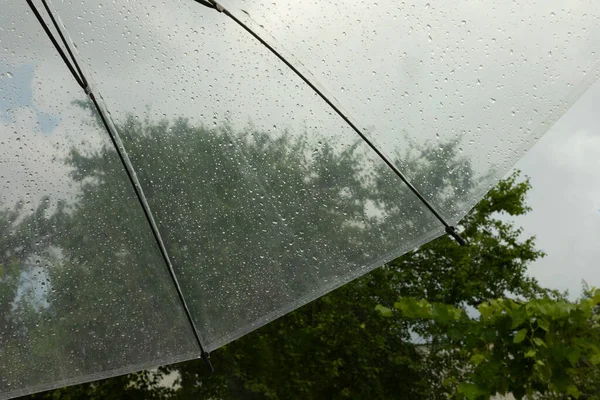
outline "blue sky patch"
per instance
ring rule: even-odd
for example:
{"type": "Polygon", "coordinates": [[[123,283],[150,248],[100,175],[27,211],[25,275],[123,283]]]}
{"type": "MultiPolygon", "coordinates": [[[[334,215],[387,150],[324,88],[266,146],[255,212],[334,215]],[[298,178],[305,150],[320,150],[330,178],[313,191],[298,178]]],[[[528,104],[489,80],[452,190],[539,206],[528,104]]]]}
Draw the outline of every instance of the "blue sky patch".
{"type": "Polygon", "coordinates": [[[6,124],[15,122],[14,117],[14,110],[20,107],[29,107],[35,112],[40,129],[43,133],[50,134],[56,127],[60,121],[59,117],[39,110],[34,103],[32,89],[35,66],[31,64],[25,64],[18,66],[8,66],[4,65],[0,66],[0,72],[3,75],[2,80],[3,93],[0,97],[0,123],[6,124]]]}

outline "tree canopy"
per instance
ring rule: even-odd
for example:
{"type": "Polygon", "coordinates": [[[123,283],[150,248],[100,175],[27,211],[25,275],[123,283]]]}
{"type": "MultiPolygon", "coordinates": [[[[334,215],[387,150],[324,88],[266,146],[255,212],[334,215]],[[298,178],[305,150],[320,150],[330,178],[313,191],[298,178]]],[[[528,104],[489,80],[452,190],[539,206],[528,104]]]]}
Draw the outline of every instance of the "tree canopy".
{"type": "MultiPolygon", "coordinates": [[[[234,332],[240,321],[249,323],[323,282],[332,281],[380,257],[382,251],[398,248],[397,242],[426,233],[437,222],[425,213],[421,204],[384,166],[376,163],[359,141],[344,144],[327,141],[314,132],[268,134],[251,127],[236,131],[227,122],[217,127],[195,126],[186,120],[141,121],[130,115],[118,127],[156,217],[167,248],[187,293],[195,293],[189,305],[213,341],[221,331],[234,332]],[[239,297],[236,292],[251,280],[255,296],[239,297]]],[[[499,183],[461,222],[459,228],[470,244],[463,248],[447,237],[439,238],[212,352],[216,372],[210,376],[199,360],[31,396],[35,398],[304,398],[393,398],[428,399],[447,398],[460,382],[446,379],[469,363],[467,355],[450,352],[444,325],[393,310],[401,298],[418,298],[433,304],[444,303],[455,322],[469,324],[462,310],[491,304],[508,293],[518,297],[560,299],[559,294],[543,289],[527,273],[527,266],[544,254],[535,248],[534,238],[523,238],[521,230],[498,214],[521,215],[528,211],[525,201],[530,184],[516,173],[499,183]],[[159,382],[168,373],[177,378],[177,384],[166,388],[159,382]],[[414,341],[417,334],[428,339],[429,352],[414,341]]],[[[166,309],[179,310],[173,292],[156,277],[165,273],[143,217],[133,211],[137,203],[112,147],[108,145],[90,150],[73,149],[66,160],[77,195],[75,199],[56,202],[51,208],[44,199],[31,213],[18,204],[0,211],[0,324],[1,388],[25,376],[30,381],[68,379],[70,371],[109,370],[122,358],[134,363],[142,354],[193,354],[192,338],[181,312],[161,312],[166,309]],[[38,293],[21,294],[23,275],[30,273],[45,279],[49,291],[40,298],[38,293]],[[45,360],[34,368],[21,360],[29,358],[45,360]],[[118,345],[118,353],[107,346],[118,345]]],[[[440,194],[439,204],[446,204],[448,190],[470,190],[470,163],[460,155],[457,141],[423,148],[420,155],[395,154],[416,176],[438,172],[440,165],[466,173],[461,188],[449,188],[443,178],[433,180],[428,192],[440,194]]]]}

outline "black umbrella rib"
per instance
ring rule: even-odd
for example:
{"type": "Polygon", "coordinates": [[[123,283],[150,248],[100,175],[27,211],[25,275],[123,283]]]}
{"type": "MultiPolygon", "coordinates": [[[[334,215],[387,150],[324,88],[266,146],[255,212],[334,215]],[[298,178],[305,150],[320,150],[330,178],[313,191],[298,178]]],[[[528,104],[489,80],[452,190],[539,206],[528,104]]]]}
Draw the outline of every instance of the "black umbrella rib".
{"type": "MultiPolygon", "coordinates": [[[[72,74],[74,78],[80,87],[85,90],[88,84],[83,81],[81,72],[79,69],[79,75],[74,69],[72,64],[57,41],[35,6],[32,2],[32,0],[26,0],[31,9],[54,46],[64,62],[72,74]]],[[[68,46],[67,45],[67,49],[72,60],[73,60],[73,64],[77,65],[74,59],[73,55],[68,46]]],[[[58,31],[60,36],[63,43],[67,43],[66,42],[62,33],[59,29],[58,31]]],[[[57,24],[52,14],[48,12],[50,15],[53,23],[57,28],[57,24]]],[[[46,11],[48,8],[46,1],[43,1],[46,11]]]]}
{"type": "Polygon", "coordinates": [[[71,60],[69,60],[37,9],[31,0],[26,0],[36,17],[80,87],[86,92],[93,104],[107,132],[125,170],[131,185],[141,206],[147,221],[166,265],[181,304],[200,350],[202,356],[212,373],[214,369],[209,359],[209,354],[204,349],[200,335],[187,304],[166,248],[142,188],[117,131],[108,121],[108,117],[96,98],[71,49],[49,7],[46,0],[41,0],[71,60]]]}
{"type": "Polygon", "coordinates": [[[419,191],[397,167],[348,117],[327,96],[287,59],[259,35],[220,4],[213,0],[193,0],[206,7],[214,9],[225,15],[231,19],[257,40],[280,60],[300,78],[324,101],[337,113],[386,164],[390,168],[445,227],[445,231],[455,239],[460,245],[465,246],[466,242],[457,231],[455,227],[450,225],[419,191]]]}

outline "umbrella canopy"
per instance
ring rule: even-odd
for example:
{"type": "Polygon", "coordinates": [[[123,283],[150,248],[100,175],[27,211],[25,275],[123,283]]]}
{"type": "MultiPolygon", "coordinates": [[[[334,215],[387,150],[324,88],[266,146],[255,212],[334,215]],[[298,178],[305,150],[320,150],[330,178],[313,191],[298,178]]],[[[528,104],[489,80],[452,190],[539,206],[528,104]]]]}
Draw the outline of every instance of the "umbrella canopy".
{"type": "Polygon", "coordinates": [[[437,2],[293,2],[198,1],[123,3],[57,1],[53,4],[3,1],[0,22],[0,344],[0,397],[5,398],[199,357],[448,231],[461,241],[452,228],[538,138],[567,110],[598,76],[600,5],[582,1],[513,2],[485,1],[437,2]]]}

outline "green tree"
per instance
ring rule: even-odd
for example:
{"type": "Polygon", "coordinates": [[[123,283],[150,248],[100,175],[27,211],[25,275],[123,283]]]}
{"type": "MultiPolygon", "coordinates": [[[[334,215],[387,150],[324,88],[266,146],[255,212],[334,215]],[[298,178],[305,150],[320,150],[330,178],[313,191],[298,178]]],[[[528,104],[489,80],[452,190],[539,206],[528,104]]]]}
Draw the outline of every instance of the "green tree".
{"type": "MultiPolygon", "coordinates": [[[[164,372],[176,371],[181,375],[180,388],[173,394],[177,398],[194,398],[213,396],[223,398],[287,398],[291,397],[318,398],[326,397],[335,398],[431,398],[436,395],[443,396],[445,391],[435,371],[430,371],[431,363],[411,341],[410,332],[420,329],[419,324],[398,314],[386,319],[380,318],[374,308],[378,304],[393,304],[403,292],[425,294],[430,291],[427,280],[411,282],[406,277],[418,276],[416,268],[428,268],[428,263],[417,256],[422,252],[430,257],[430,262],[436,262],[441,254],[461,254],[456,260],[475,254],[478,260],[490,258],[485,246],[476,242],[474,233],[486,232],[479,243],[489,243],[491,239],[504,240],[502,235],[512,237],[514,227],[504,222],[500,230],[485,229],[481,224],[497,225],[498,220],[493,217],[498,212],[525,213],[526,207],[519,207],[529,186],[526,182],[518,183],[515,175],[501,184],[487,196],[465,221],[477,214],[478,229],[464,230],[471,244],[468,249],[459,247],[447,238],[442,238],[321,298],[214,352],[212,357],[218,372],[207,377],[205,366],[198,361],[162,368],[164,372]],[[422,262],[407,263],[415,258],[422,262]]],[[[520,241],[516,237],[512,243],[523,248],[523,258],[510,270],[515,277],[508,279],[506,289],[517,292],[523,289],[529,292],[538,290],[534,282],[525,275],[525,264],[540,256],[539,252],[532,251],[532,240],[520,241]]],[[[454,291],[457,304],[473,296],[479,302],[487,296],[492,297],[495,293],[486,294],[486,286],[482,283],[478,286],[468,286],[454,291]]],[[[505,273],[506,263],[490,264],[489,276],[494,277],[505,273]]],[[[455,275],[446,270],[446,281],[439,284],[443,287],[455,285],[455,275]]],[[[471,268],[470,263],[453,263],[456,274],[460,276],[461,268],[471,268]]],[[[488,248],[488,252],[498,252],[498,246],[488,248]]]]}
{"type": "MultiPolygon", "coordinates": [[[[365,212],[366,204],[377,195],[373,181],[388,179],[392,176],[367,176],[373,162],[358,141],[348,146],[305,134],[297,135],[285,132],[275,137],[252,128],[235,132],[227,123],[219,127],[192,126],[185,120],[150,122],[129,117],[118,126],[153,208],[167,247],[190,299],[190,305],[209,341],[222,336],[312,290],[320,281],[333,281],[379,256],[386,210],[381,204],[371,216],[365,212]],[[239,288],[247,287],[250,280],[256,296],[239,297],[239,288]]],[[[58,381],[94,371],[109,371],[126,359],[131,365],[154,354],[184,354],[191,338],[180,312],[164,313],[159,310],[178,310],[169,281],[164,285],[164,267],[149,238],[148,228],[141,215],[114,149],[107,143],[97,148],[75,147],[65,162],[70,165],[75,197],[41,213],[24,212],[17,217],[6,211],[7,257],[12,252],[23,254],[10,264],[11,275],[3,279],[3,319],[14,324],[13,334],[4,329],[1,375],[6,387],[20,388],[47,381],[58,381]],[[33,292],[31,298],[17,296],[23,275],[28,268],[43,276],[51,289],[41,302],[33,292]],[[40,226],[52,226],[52,235],[46,235],[40,226]],[[35,241],[29,233],[45,236],[44,241],[35,241]],[[34,259],[41,261],[39,266],[29,267],[34,259]],[[37,248],[24,252],[34,242],[37,248]]],[[[397,203],[403,199],[414,208],[418,203],[410,193],[392,188],[397,203]]]]}
{"type": "MultiPolygon", "coordinates": [[[[563,395],[574,398],[597,396],[597,392],[586,393],[592,386],[596,386],[600,353],[599,343],[600,335],[599,315],[595,311],[600,304],[600,290],[592,290],[589,296],[576,302],[544,296],[524,301],[503,298],[484,302],[478,306],[478,317],[471,317],[462,309],[442,303],[431,303],[426,300],[404,297],[395,303],[394,308],[406,317],[436,322],[433,334],[442,339],[443,344],[427,349],[454,355],[463,362],[458,369],[449,370],[443,383],[457,399],[490,399],[492,395],[512,393],[519,399],[527,395],[529,399],[540,395],[546,398],[563,395]]],[[[395,314],[390,309],[381,306],[377,309],[387,316],[395,314]]]]}
{"type": "MultiPolygon", "coordinates": [[[[159,224],[165,243],[188,293],[203,294],[190,297],[190,306],[211,339],[273,309],[320,283],[353,270],[376,258],[408,234],[414,238],[437,224],[412,194],[358,142],[348,145],[322,140],[316,132],[284,132],[275,137],[252,127],[237,132],[227,124],[217,127],[193,126],[185,120],[155,122],[128,117],[118,126],[159,224]],[[242,287],[246,279],[254,281],[258,297],[251,304],[221,286],[242,287]],[[271,297],[265,298],[264,291],[279,288],[271,297]],[[315,262],[328,268],[311,269],[315,262]]],[[[156,374],[139,373],[33,397],[78,398],[110,393],[130,398],[151,396],[241,398],[434,398],[446,395],[438,371],[431,371],[432,361],[411,341],[412,334],[431,332],[430,324],[393,313],[392,318],[380,318],[376,305],[392,308],[399,296],[413,296],[446,303],[457,307],[476,306],[509,292],[525,295],[544,293],[525,273],[528,264],[541,256],[532,239],[521,240],[519,229],[497,217],[500,212],[518,216],[528,210],[524,202],[529,185],[515,175],[497,185],[459,226],[470,245],[462,248],[445,236],[215,351],[212,356],[217,372],[209,377],[201,360],[161,368],[156,374]],[[156,384],[163,374],[177,371],[181,384],[167,391],[156,384]]],[[[92,365],[105,371],[120,358],[173,348],[174,342],[188,336],[175,313],[156,327],[154,309],[160,309],[169,293],[146,271],[157,255],[128,251],[132,248],[145,248],[144,221],[131,215],[136,206],[114,151],[108,144],[94,151],[73,150],[67,161],[79,191],[75,202],[66,205],[54,224],[61,229],[51,238],[52,245],[61,247],[62,256],[48,263],[47,271],[53,291],[48,297],[49,306],[28,319],[31,328],[21,337],[7,336],[4,356],[17,360],[32,353],[11,353],[14,349],[35,345],[35,355],[48,361],[27,374],[33,382],[66,359],[84,371],[92,365]],[[124,354],[114,354],[102,347],[108,338],[120,344],[141,327],[159,337],[126,349],[124,354]],[[94,282],[93,287],[80,290],[81,282],[94,282]],[[87,354],[81,354],[81,343],[90,343],[87,354]],[[126,309],[143,310],[135,315],[120,312],[126,309]],[[52,347],[52,355],[41,356],[52,347]]],[[[453,141],[441,147],[424,147],[418,160],[398,153],[399,161],[414,169],[409,174],[434,176],[441,166],[466,174],[459,192],[467,192],[472,188],[470,165],[453,141]]],[[[447,193],[447,182],[437,178],[426,190],[431,193],[447,193]]],[[[19,284],[15,274],[3,291],[7,299],[13,298],[19,284]]],[[[6,309],[3,318],[14,318],[14,311],[6,309]]],[[[12,369],[14,376],[25,376],[24,370],[12,369]]],[[[35,221],[53,218],[39,215],[35,221]]],[[[16,268],[23,270],[24,258],[16,268]]]]}
{"type": "Polygon", "coordinates": [[[534,249],[533,239],[519,239],[520,230],[499,218],[500,213],[519,215],[526,212],[525,195],[530,186],[528,181],[519,182],[517,172],[492,190],[461,223],[463,234],[469,242],[469,247],[460,247],[450,238],[442,237],[331,293],[216,351],[213,356],[218,367],[215,375],[206,378],[202,365],[194,362],[168,367],[169,372],[175,368],[182,376],[182,387],[176,393],[176,398],[194,398],[211,395],[226,398],[252,397],[257,398],[447,398],[447,389],[441,385],[440,372],[443,366],[462,363],[462,357],[454,356],[434,359],[411,340],[411,332],[432,333],[430,325],[395,313],[377,322],[376,306],[387,305],[392,308],[399,296],[411,295],[445,300],[457,306],[482,303],[508,291],[516,293],[547,293],[526,275],[526,265],[543,255],[534,249]],[[465,284],[465,276],[475,276],[478,281],[465,284]]]}

